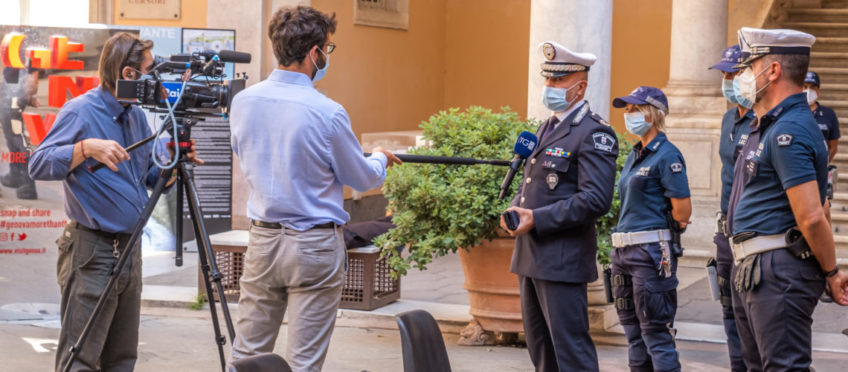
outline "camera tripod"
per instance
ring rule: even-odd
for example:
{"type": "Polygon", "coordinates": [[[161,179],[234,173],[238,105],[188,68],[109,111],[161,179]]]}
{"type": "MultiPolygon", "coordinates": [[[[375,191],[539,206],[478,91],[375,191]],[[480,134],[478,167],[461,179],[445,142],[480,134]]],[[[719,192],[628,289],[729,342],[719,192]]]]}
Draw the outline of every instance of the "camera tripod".
{"type": "MultiPolygon", "coordinates": [[[[220,299],[221,308],[231,343],[236,335],[221,281],[221,276],[219,272],[200,208],[198,195],[193,178],[193,166],[186,155],[191,146],[190,127],[199,119],[184,117],[177,117],[177,124],[178,137],[172,144],[180,147],[180,157],[175,165],[178,209],[177,228],[177,267],[182,265],[181,231],[182,225],[183,192],[186,198],[198,248],[198,254],[207,297],[210,302],[210,310],[222,372],[226,367],[226,358],[224,354],[225,336],[222,335],[213,293],[213,282],[220,299]]],[[[166,186],[167,181],[171,178],[172,169],[162,169],[149,200],[144,207],[141,214],[112,271],[104,289],[76,342],[69,350],[70,354],[63,368],[65,372],[70,371],[72,365],[79,353],[97,318],[100,314],[108,297],[142,233],[143,228],[151,215],[155,206],[166,186]]],[[[158,132],[126,148],[127,151],[131,151],[157,138],[158,132]]],[[[102,163],[88,169],[92,172],[102,168],[102,163]]],[[[169,123],[165,124],[166,131],[169,123]]]]}

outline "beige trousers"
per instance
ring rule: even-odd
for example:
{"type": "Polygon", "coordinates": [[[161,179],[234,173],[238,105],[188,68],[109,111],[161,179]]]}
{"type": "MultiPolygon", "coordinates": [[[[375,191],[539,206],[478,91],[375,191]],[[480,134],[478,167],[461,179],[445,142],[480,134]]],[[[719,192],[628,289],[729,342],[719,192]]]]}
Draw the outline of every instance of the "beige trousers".
{"type": "Polygon", "coordinates": [[[289,229],[273,229],[251,226],[243,276],[240,280],[239,318],[236,324],[236,338],[233,345],[232,360],[261,353],[273,352],[274,347],[285,312],[289,310],[285,358],[294,371],[320,371],[327,353],[344,282],[346,255],[341,229],[314,229],[302,232],[289,229]]]}

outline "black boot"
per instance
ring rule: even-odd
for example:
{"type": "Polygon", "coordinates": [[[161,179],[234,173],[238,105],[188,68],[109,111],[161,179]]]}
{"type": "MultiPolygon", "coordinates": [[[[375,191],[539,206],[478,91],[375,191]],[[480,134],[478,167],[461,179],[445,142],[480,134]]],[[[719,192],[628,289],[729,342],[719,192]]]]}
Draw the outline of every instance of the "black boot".
{"type": "Polygon", "coordinates": [[[27,165],[25,164],[14,163],[10,165],[9,173],[0,177],[0,184],[7,187],[14,188],[18,188],[34,181],[29,177],[27,165]]]}
{"type": "Polygon", "coordinates": [[[19,175],[19,172],[10,171],[10,172],[0,177],[0,182],[3,186],[13,188],[17,188],[21,186],[25,183],[26,179],[25,179],[19,175]]]}
{"type": "Polygon", "coordinates": [[[38,198],[35,183],[32,181],[17,188],[16,193],[18,199],[27,200],[34,200],[38,198]]]}

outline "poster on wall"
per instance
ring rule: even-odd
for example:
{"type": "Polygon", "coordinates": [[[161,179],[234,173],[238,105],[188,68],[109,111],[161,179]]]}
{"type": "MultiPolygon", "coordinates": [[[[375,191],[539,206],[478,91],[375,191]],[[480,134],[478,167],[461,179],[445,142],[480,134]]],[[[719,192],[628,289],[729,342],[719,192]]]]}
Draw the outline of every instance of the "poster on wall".
{"type": "MultiPolygon", "coordinates": [[[[205,161],[204,166],[195,168],[194,178],[206,228],[209,234],[228,231],[232,228],[232,164],[233,158],[230,140],[230,130],[228,118],[222,117],[204,117],[192,129],[193,137],[196,141],[197,155],[205,161]]],[[[223,50],[235,50],[235,30],[228,30],[183,28],[181,53],[201,53],[210,49],[216,52],[223,50]]],[[[191,241],[194,237],[194,232],[187,205],[184,201],[183,241],[191,241]]],[[[224,70],[224,79],[232,79],[234,72],[234,64],[227,63],[224,70]]],[[[190,243],[185,244],[186,250],[195,250],[197,245],[190,243]]]]}
{"type": "MultiPolygon", "coordinates": [[[[182,53],[195,53],[210,50],[217,52],[224,50],[235,51],[235,30],[182,28],[182,53]]],[[[228,63],[225,69],[225,78],[230,79],[234,78],[234,64],[228,63]]]]}
{"type": "Polygon", "coordinates": [[[32,181],[28,173],[28,163],[31,150],[40,144],[52,126],[59,109],[69,100],[99,85],[97,74],[100,53],[106,40],[114,34],[123,31],[138,33],[134,29],[99,29],[14,26],[0,26],[0,68],[3,72],[0,81],[0,130],[4,134],[0,140],[0,239],[0,258],[11,256],[37,256],[56,253],[55,242],[68,221],[64,207],[64,190],[61,182],[32,181]]]}

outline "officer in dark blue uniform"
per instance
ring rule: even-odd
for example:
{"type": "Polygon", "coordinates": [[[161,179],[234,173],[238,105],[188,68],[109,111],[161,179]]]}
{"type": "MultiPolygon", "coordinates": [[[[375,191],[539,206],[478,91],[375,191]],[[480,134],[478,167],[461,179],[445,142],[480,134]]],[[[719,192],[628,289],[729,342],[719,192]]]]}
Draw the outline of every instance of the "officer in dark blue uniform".
{"type": "Polygon", "coordinates": [[[519,276],[523,320],[528,350],[537,371],[598,371],[597,353],[589,333],[587,283],[598,279],[596,264],[597,242],[596,219],[608,212],[613,194],[618,146],[616,135],[607,122],[592,112],[583,98],[586,90],[589,66],[593,65],[597,57],[588,53],[575,53],[550,40],[539,46],[546,59],[541,74],[547,79],[541,100],[554,114],[539,127],[539,144],[526,162],[521,186],[509,209],[518,213],[520,220],[518,227],[509,233],[517,237],[510,270],[519,276]]]}
{"type": "MultiPolygon", "coordinates": [[[[838,150],[839,139],[841,135],[837,116],[831,108],[821,105],[818,101],[820,93],[820,79],[817,73],[812,71],[808,71],[805,77],[804,84],[804,91],[807,97],[807,102],[810,106],[814,117],[826,141],[829,153],[828,158],[828,163],[832,162],[838,150]]],[[[834,185],[836,169],[836,165],[829,165],[828,170],[828,185],[826,191],[828,200],[832,200],[835,187],[834,185]]],[[[829,213],[829,202],[826,208],[829,213]]]]}
{"type": "Polygon", "coordinates": [[[770,30],[743,28],[738,33],[742,54],[742,73],[735,78],[734,84],[743,104],[753,108],[758,118],[735,166],[728,214],[734,263],[731,275],[734,313],[748,371],[777,370],[808,370],[811,363],[811,316],[823,290],[827,287],[836,303],[848,306],[848,275],[837,268],[833,237],[822,207],[825,199],[827,148],[801,89],[808,66],[810,48],[815,39],[812,35],[792,30],[770,30]]]}
{"type": "Polygon", "coordinates": [[[828,161],[832,162],[834,157],[837,152],[838,142],[841,136],[838,119],[833,109],[820,104],[817,99],[820,98],[820,79],[817,73],[812,71],[808,71],[805,77],[803,88],[809,105],[818,126],[827,142],[829,154],[828,161]]]}
{"type": "Polygon", "coordinates": [[[667,97],[658,88],[641,86],[627,96],[614,99],[613,106],[619,108],[626,107],[625,122],[628,132],[641,138],[627,158],[618,183],[621,206],[620,219],[612,238],[613,250],[611,254],[613,287],[617,312],[628,342],[629,364],[632,371],[680,371],[680,364],[671,329],[677,309],[677,284],[676,269],[679,244],[679,233],[688,224],[691,213],[690,195],[684,158],[680,152],[667,138],[664,132],[664,119],[668,112],[667,97]]]}
{"type": "Polygon", "coordinates": [[[720,210],[717,214],[714,241],[716,248],[716,257],[714,263],[716,270],[716,282],[719,288],[719,298],[722,308],[724,329],[727,337],[727,344],[730,358],[731,370],[735,372],[747,370],[742,355],[741,346],[733,313],[731,301],[732,293],[729,279],[733,261],[732,252],[729,245],[725,222],[732,184],[734,164],[742,147],[747,141],[750,131],[750,123],[755,119],[753,111],[739,104],[733,85],[733,81],[739,70],[735,67],[741,54],[740,45],[734,45],[725,49],[720,62],[710,67],[723,73],[722,92],[727,101],[734,105],[722,118],[719,148],[719,155],[721,162],[721,189],[720,210]]]}

